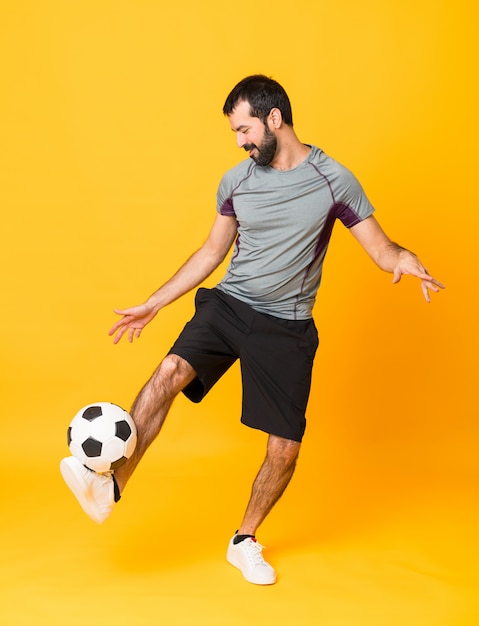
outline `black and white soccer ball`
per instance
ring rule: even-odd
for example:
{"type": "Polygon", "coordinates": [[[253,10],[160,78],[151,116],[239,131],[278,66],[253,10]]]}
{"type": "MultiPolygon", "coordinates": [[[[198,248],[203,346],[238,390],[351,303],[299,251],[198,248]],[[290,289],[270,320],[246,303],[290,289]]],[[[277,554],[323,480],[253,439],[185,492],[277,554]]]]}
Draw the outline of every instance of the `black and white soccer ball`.
{"type": "Polygon", "coordinates": [[[137,438],[136,428],[132,418],[126,411],[117,405],[107,402],[99,402],[83,407],[75,416],[67,429],[67,440],[71,453],[87,467],[96,472],[101,473],[117,469],[131,456],[135,449],[137,438]]]}

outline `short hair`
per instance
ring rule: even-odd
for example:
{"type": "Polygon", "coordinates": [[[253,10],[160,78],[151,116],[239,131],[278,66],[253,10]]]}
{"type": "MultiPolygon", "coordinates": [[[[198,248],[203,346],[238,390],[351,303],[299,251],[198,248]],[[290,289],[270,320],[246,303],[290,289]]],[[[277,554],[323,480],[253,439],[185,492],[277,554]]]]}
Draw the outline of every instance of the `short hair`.
{"type": "Polygon", "coordinates": [[[238,83],[229,94],[225,102],[223,109],[224,116],[231,114],[240,101],[247,101],[250,105],[250,113],[252,117],[258,117],[265,125],[269,114],[273,108],[278,108],[281,112],[283,120],[288,126],[293,126],[292,112],[289,98],[284,89],[278,82],[264,75],[256,74],[245,78],[238,83]]]}

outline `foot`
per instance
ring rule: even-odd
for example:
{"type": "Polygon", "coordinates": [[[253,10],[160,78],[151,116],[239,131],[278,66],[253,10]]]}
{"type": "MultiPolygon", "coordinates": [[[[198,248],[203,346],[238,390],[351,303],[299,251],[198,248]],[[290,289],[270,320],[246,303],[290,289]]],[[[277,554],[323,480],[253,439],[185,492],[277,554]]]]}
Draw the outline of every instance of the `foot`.
{"type": "Polygon", "coordinates": [[[250,537],[237,544],[233,544],[234,536],[229,543],[227,554],[227,561],[240,570],[247,581],[254,584],[263,585],[268,585],[276,583],[276,575],[274,570],[270,564],[265,561],[262,555],[263,546],[256,541],[256,539],[250,537]]]}
{"type": "Polygon", "coordinates": [[[111,513],[115,503],[114,490],[114,485],[112,473],[103,474],[97,473],[87,468],[73,455],[64,459],[60,463],[60,471],[66,483],[77,499],[84,511],[91,519],[99,524],[103,523],[111,513]]]}

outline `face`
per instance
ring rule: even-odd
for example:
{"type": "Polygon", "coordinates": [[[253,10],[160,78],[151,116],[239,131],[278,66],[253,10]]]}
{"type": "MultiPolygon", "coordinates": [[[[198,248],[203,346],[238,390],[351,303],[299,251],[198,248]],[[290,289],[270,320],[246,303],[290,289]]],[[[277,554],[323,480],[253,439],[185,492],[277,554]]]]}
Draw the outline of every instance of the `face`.
{"type": "Polygon", "coordinates": [[[276,153],[277,147],[277,141],[276,137],[264,123],[259,118],[250,116],[250,106],[248,102],[242,100],[228,117],[229,117],[231,128],[235,132],[238,146],[248,152],[250,156],[258,165],[265,166],[271,163],[276,153]]]}

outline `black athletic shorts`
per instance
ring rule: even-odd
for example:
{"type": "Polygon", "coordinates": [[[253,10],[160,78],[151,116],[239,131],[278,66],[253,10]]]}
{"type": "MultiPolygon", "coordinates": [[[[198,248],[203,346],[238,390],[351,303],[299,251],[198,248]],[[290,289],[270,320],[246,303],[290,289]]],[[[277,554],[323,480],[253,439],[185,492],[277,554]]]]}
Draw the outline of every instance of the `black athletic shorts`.
{"type": "Polygon", "coordinates": [[[248,305],[216,289],[199,288],[195,298],[196,311],[194,317],[186,325],[169,353],[183,357],[194,369],[198,376],[182,391],[192,402],[200,402],[215,384],[238,358],[240,362],[243,388],[242,414],[241,421],[246,425],[285,438],[301,442],[306,424],[305,413],[310,390],[312,366],[318,343],[318,334],[313,320],[286,320],[257,312],[248,305]]]}

